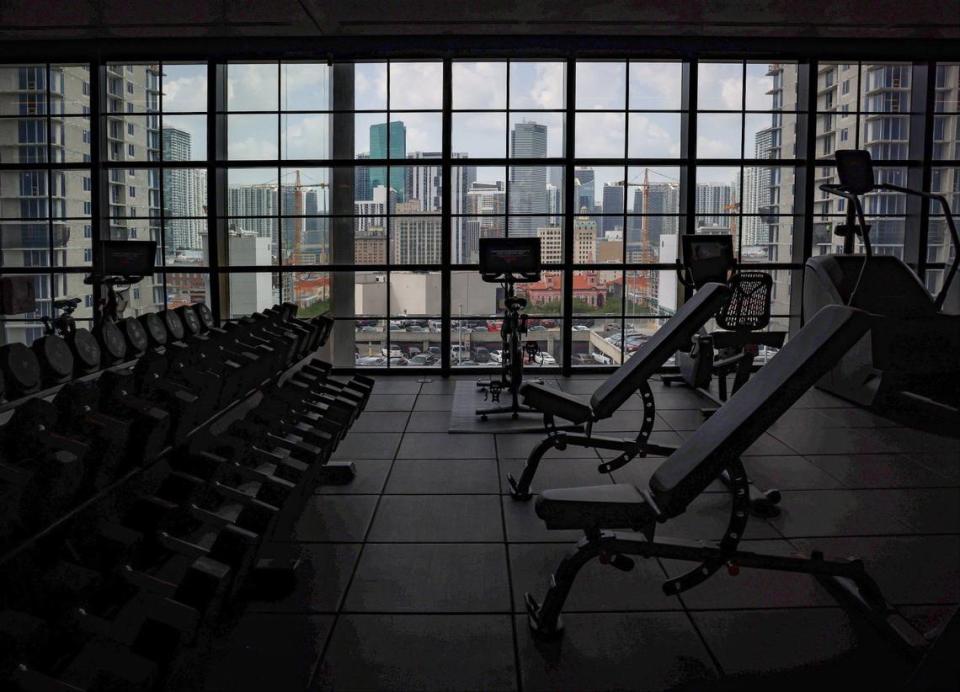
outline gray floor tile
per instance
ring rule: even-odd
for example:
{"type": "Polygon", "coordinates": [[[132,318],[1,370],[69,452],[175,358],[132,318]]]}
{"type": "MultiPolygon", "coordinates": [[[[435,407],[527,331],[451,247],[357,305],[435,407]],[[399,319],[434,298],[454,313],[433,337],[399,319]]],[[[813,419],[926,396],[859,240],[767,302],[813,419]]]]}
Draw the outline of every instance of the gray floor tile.
{"type": "Polygon", "coordinates": [[[807,554],[812,550],[822,550],[827,559],[861,558],[864,562],[868,573],[877,581],[885,598],[890,602],[898,605],[911,604],[960,603],[960,536],[948,536],[896,536],[841,538],[823,538],[796,540],[795,544],[807,554]]]}
{"type": "Polygon", "coordinates": [[[906,455],[909,459],[940,476],[950,485],[956,485],[960,484],[960,459],[957,455],[943,454],[910,453],[906,455]]]}
{"type": "Polygon", "coordinates": [[[406,428],[406,433],[417,432],[445,433],[449,430],[450,424],[450,413],[419,411],[414,411],[410,416],[406,428]]]}
{"type": "Polygon", "coordinates": [[[370,533],[369,540],[380,542],[497,542],[503,540],[502,519],[497,496],[487,495],[440,496],[436,495],[384,495],[381,500],[370,533]]]}
{"type": "Polygon", "coordinates": [[[817,490],[813,491],[785,491],[779,505],[781,512],[779,516],[769,520],[785,537],[906,534],[911,532],[879,493],[886,492],[873,490],[817,490]]]}
{"type": "Polygon", "coordinates": [[[856,408],[856,405],[832,394],[815,388],[813,388],[800,397],[800,398],[794,405],[795,408],[823,408],[827,409],[842,408],[856,408]]]}
{"type": "Polygon", "coordinates": [[[502,496],[502,502],[507,540],[511,542],[550,542],[571,544],[583,537],[583,532],[574,530],[548,530],[541,519],[535,513],[536,495],[528,501],[521,501],[515,500],[509,496],[502,496]]]}
{"type": "Polygon", "coordinates": [[[231,692],[262,692],[268,690],[299,692],[306,689],[313,669],[322,651],[335,618],[331,615],[278,614],[252,613],[244,616],[228,638],[215,643],[206,675],[205,690],[231,692]]]}
{"type": "Polygon", "coordinates": [[[879,639],[875,633],[852,622],[843,610],[836,608],[815,608],[809,609],[693,612],[692,617],[721,665],[732,688],[807,690],[824,688],[826,682],[836,683],[836,688],[869,690],[878,689],[898,689],[908,668],[903,657],[879,639]]]}
{"type": "MultiPolygon", "coordinates": [[[[378,497],[369,495],[315,495],[307,503],[301,515],[290,532],[286,534],[291,540],[303,542],[357,542],[363,540],[373,514],[378,497]]],[[[278,537],[282,538],[286,535],[278,531],[278,537]]]]}
{"type": "MultiPolygon", "coordinates": [[[[676,596],[666,596],[660,587],[666,578],[657,560],[636,558],[636,565],[632,571],[624,572],[594,560],[581,569],[568,597],[564,610],[570,612],[665,610],[678,610],[682,607],[676,596]]],[[[542,599],[549,585],[551,576],[569,550],[566,546],[551,543],[541,544],[510,544],[510,560],[513,589],[515,600],[514,606],[517,612],[525,612],[523,593],[530,592],[538,601],[542,599]]]]}
{"type": "Polygon", "coordinates": [[[403,433],[395,432],[351,432],[341,442],[334,453],[333,459],[338,460],[373,459],[393,459],[396,454],[403,433]]]}
{"type": "Polygon", "coordinates": [[[812,428],[804,427],[779,427],[772,435],[790,449],[787,453],[791,453],[804,455],[881,453],[890,451],[890,445],[877,438],[876,433],[881,431],[867,431],[845,428],[812,428]]]}
{"type": "Polygon", "coordinates": [[[370,395],[367,405],[365,409],[365,413],[380,411],[408,412],[412,410],[416,398],[416,394],[382,394],[374,393],[370,395]]]}
{"type": "Polygon", "coordinates": [[[943,478],[927,468],[911,460],[905,455],[878,454],[874,455],[815,455],[806,457],[809,461],[839,481],[843,486],[853,488],[937,487],[944,484],[943,478]]]}
{"type": "Polygon", "coordinates": [[[880,501],[905,524],[917,533],[960,533],[960,488],[927,488],[923,489],[904,489],[874,490],[880,501]]]}
{"type": "Polygon", "coordinates": [[[706,419],[698,408],[689,408],[687,409],[679,409],[658,411],[657,415],[664,420],[671,429],[678,431],[689,431],[696,430],[706,419]]]}
{"type": "Polygon", "coordinates": [[[406,433],[401,444],[397,459],[434,459],[467,458],[473,459],[488,458],[495,458],[496,454],[493,435],[478,434],[472,435],[450,435],[442,433],[406,433]]]}
{"type": "Polygon", "coordinates": [[[450,412],[452,407],[453,395],[443,395],[421,394],[417,398],[413,411],[450,412]]]}
{"type": "Polygon", "coordinates": [[[512,690],[517,687],[513,648],[512,622],[506,615],[393,615],[351,614],[340,617],[332,635],[330,645],[314,679],[314,689],[321,690],[465,690],[512,690]]]}
{"type": "Polygon", "coordinates": [[[439,376],[427,376],[433,381],[423,383],[420,390],[420,394],[438,395],[447,394],[451,395],[455,393],[456,388],[457,378],[443,378],[439,376]]]}
{"type": "Polygon", "coordinates": [[[774,488],[782,490],[832,489],[841,487],[841,482],[801,456],[744,456],[743,463],[749,478],[760,487],[765,489],[774,488]]]}
{"type": "Polygon", "coordinates": [[[506,551],[503,544],[400,544],[370,543],[365,546],[343,608],[349,612],[504,612],[510,610],[510,593],[508,580],[506,551]]]}
{"type": "Polygon", "coordinates": [[[951,455],[955,458],[960,458],[960,439],[942,436],[919,430],[904,428],[885,428],[872,431],[879,443],[886,444],[887,448],[880,451],[907,453],[942,454],[951,455]]]}
{"type": "Polygon", "coordinates": [[[388,432],[403,432],[411,415],[407,412],[364,411],[351,428],[351,433],[388,432]]]}
{"type": "MultiPolygon", "coordinates": [[[[681,598],[688,608],[697,610],[710,609],[724,610],[762,608],[785,608],[835,605],[835,601],[817,582],[812,575],[743,568],[734,576],[722,568],[705,582],[682,594],[681,598]]],[[[785,540],[750,541],[741,542],[739,548],[746,551],[783,556],[797,555],[798,551],[785,540]]],[[[672,579],[696,567],[697,563],[664,559],[663,564],[672,579]]]]}
{"type": "MultiPolygon", "coordinates": [[[[613,482],[609,474],[603,474],[598,472],[597,468],[601,461],[596,459],[545,459],[541,461],[530,488],[535,492],[546,489],[582,486],[587,485],[604,485],[613,482]]],[[[505,476],[510,473],[518,480],[525,466],[526,460],[500,460],[501,487],[503,493],[509,493],[509,486],[505,476]]]]}
{"type": "Polygon", "coordinates": [[[416,377],[381,377],[376,377],[376,383],[372,395],[389,395],[416,394],[420,392],[421,386],[416,377]]]}
{"type": "Polygon", "coordinates": [[[632,690],[703,689],[718,675],[691,622],[681,613],[571,613],[563,616],[565,630],[562,640],[542,642],[531,634],[525,616],[516,616],[523,690],[632,690]],[[642,661],[636,657],[642,652],[642,661]]]}
{"type": "Polygon", "coordinates": [[[394,464],[385,490],[386,494],[473,494],[498,493],[500,484],[498,477],[497,462],[493,459],[399,459],[394,464]]]}
{"type": "MultiPolygon", "coordinates": [[[[304,544],[299,546],[301,562],[296,572],[296,584],[294,590],[278,599],[270,600],[252,600],[247,609],[252,612],[299,613],[335,613],[345,592],[361,549],[361,544],[304,544]]],[[[271,545],[264,548],[263,556],[270,556],[271,545]]],[[[285,550],[289,546],[282,544],[278,548],[285,550]]]]}
{"type": "Polygon", "coordinates": [[[357,475],[347,484],[320,484],[315,487],[314,492],[319,495],[334,495],[377,494],[381,493],[393,462],[388,459],[366,459],[362,460],[353,460],[357,475]]]}

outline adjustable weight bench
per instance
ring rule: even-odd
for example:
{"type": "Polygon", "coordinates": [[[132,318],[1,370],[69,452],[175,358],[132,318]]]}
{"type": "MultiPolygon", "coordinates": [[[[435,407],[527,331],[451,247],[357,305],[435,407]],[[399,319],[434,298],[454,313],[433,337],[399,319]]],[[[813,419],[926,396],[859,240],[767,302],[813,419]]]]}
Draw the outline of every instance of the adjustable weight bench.
{"type": "MultiPolygon", "coordinates": [[[[616,458],[598,465],[599,473],[607,473],[621,467],[636,457],[644,457],[650,454],[669,456],[675,449],[649,442],[655,419],[655,404],[649,381],[676,351],[688,347],[693,337],[730,299],[730,287],[719,283],[707,283],[688,301],[626,362],[598,387],[587,403],[576,397],[542,385],[526,384],[520,389],[525,404],[543,413],[546,436],[531,452],[519,479],[508,476],[512,498],[528,501],[532,496],[530,486],[542,458],[551,448],[564,449],[569,445],[620,451],[616,458]],[[611,417],[635,393],[640,393],[644,409],[638,413],[640,428],[635,439],[600,436],[592,433],[592,423],[611,417]],[[557,430],[555,420],[558,416],[575,424],[585,424],[585,434],[557,430]]],[[[751,485],[751,509],[758,514],[769,516],[779,512],[775,506],[779,499],[778,491],[760,491],[751,485]]],[[[724,474],[720,477],[727,483],[728,477],[724,474]]]]}
{"type": "Polygon", "coordinates": [[[922,649],[926,640],[888,605],[860,560],[828,561],[817,551],[810,558],[760,554],[736,549],[748,521],[748,483],[740,457],[749,446],[835,364],[871,328],[872,315],[852,308],[832,305],[821,310],[785,347],[657,468],[646,489],[620,484],[543,491],[535,510],[549,529],[577,529],[585,532],[575,551],[562,560],[541,605],[529,593],[525,596],[530,626],[538,635],[557,636],[562,630],[560,616],[563,604],[579,570],[595,557],[621,570],[630,571],[635,563],[627,555],[685,560],[698,563],[692,570],[664,582],[663,589],[667,595],[679,594],[700,584],[726,565],[732,575],[741,567],[813,574],[846,606],[854,608],[913,652],[922,649]],[[732,501],[728,525],[719,541],[690,543],[654,540],[656,527],[682,514],[723,470],[729,471],[732,501]],[[613,533],[613,529],[630,529],[636,534],[613,533]]]}

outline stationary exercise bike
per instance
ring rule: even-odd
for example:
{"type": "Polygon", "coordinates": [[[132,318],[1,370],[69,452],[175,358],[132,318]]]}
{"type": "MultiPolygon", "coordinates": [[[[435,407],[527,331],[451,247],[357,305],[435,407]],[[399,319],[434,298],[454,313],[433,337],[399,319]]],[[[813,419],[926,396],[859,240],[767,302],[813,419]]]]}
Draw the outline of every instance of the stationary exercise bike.
{"type": "Polygon", "coordinates": [[[519,393],[523,378],[524,354],[533,359],[539,350],[531,348],[531,342],[524,344],[523,338],[527,331],[528,316],[522,312],[527,305],[526,299],[515,295],[514,284],[534,282],[540,280],[540,242],[538,238],[489,238],[479,240],[480,273],[485,282],[501,284],[504,292],[504,315],[501,330],[501,374],[499,379],[478,380],[477,386],[488,395],[493,403],[499,403],[502,392],[509,392],[510,404],[478,409],[476,413],[485,421],[489,414],[510,413],[515,420],[521,411],[536,412],[536,410],[520,404],[519,393]]]}
{"type": "Polygon", "coordinates": [[[682,235],[683,262],[678,261],[677,273],[682,284],[697,291],[709,282],[726,283],[731,289],[730,297],[714,318],[719,329],[708,333],[703,330],[693,339],[689,351],[679,351],[675,357],[679,373],[662,377],[664,384],[684,383],[715,403],[715,407],[700,409],[704,415],[710,415],[748,381],[753,367],[753,361],[761,346],[777,349],[782,347],[787,333],[780,331],[763,331],[769,324],[771,311],[772,279],[767,272],[740,270],[734,258],[732,236],[725,234],[682,235]],[[713,377],[717,377],[717,395],[709,389],[713,377]],[[728,388],[728,376],[734,375],[732,387],[728,388]]]}

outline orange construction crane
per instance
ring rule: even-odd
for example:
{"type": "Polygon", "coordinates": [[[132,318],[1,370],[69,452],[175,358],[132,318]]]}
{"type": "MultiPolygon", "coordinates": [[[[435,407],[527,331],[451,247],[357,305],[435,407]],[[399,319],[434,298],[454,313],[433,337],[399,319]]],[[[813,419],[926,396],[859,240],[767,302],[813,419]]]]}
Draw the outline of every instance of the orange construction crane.
{"type": "MultiPolygon", "coordinates": [[[[298,168],[295,173],[294,194],[294,207],[297,215],[294,221],[294,246],[291,258],[294,264],[299,264],[302,252],[304,219],[303,215],[304,206],[303,189],[308,188],[330,188],[329,183],[302,184],[300,172],[298,168]]],[[[293,276],[294,280],[294,294],[299,304],[301,296],[301,273],[295,272],[293,276]]],[[[326,204],[324,208],[322,213],[326,213],[326,204]]]]}

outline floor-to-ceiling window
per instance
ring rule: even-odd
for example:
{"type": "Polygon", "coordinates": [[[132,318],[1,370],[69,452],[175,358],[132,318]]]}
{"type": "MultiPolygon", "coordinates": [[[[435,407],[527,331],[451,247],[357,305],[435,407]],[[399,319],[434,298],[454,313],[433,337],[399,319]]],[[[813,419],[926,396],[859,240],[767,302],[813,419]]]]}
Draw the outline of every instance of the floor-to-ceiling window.
{"type": "MultiPolygon", "coordinates": [[[[838,250],[832,227],[843,218],[842,200],[822,194],[817,185],[835,180],[834,150],[866,147],[878,162],[879,180],[938,190],[958,202],[958,67],[956,63],[765,60],[553,56],[513,58],[468,56],[340,62],[328,59],[167,61],[158,56],[120,62],[0,66],[0,220],[4,273],[31,276],[40,302],[36,314],[4,316],[3,341],[32,341],[57,297],[80,296],[79,318],[92,318],[94,297],[82,278],[93,268],[97,239],[157,240],[157,273],[131,289],[129,310],[136,314],[205,299],[223,319],[292,300],[306,316],[329,312],[336,316],[335,362],[346,367],[429,367],[463,371],[496,364],[502,291],[477,275],[477,242],[484,237],[539,237],[545,266],[540,281],[516,287],[528,301],[530,338],[539,345],[538,365],[581,367],[618,364],[635,352],[685,298],[674,269],[682,233],[731,233],[739,261],[774,274],[773,329],[797,324],[804,255],[838,250]]],[[[918,267],[931,290],[938,288],[952,251],[939,208],[880,192],[865,200],[875,248],[918,267]]]]}

